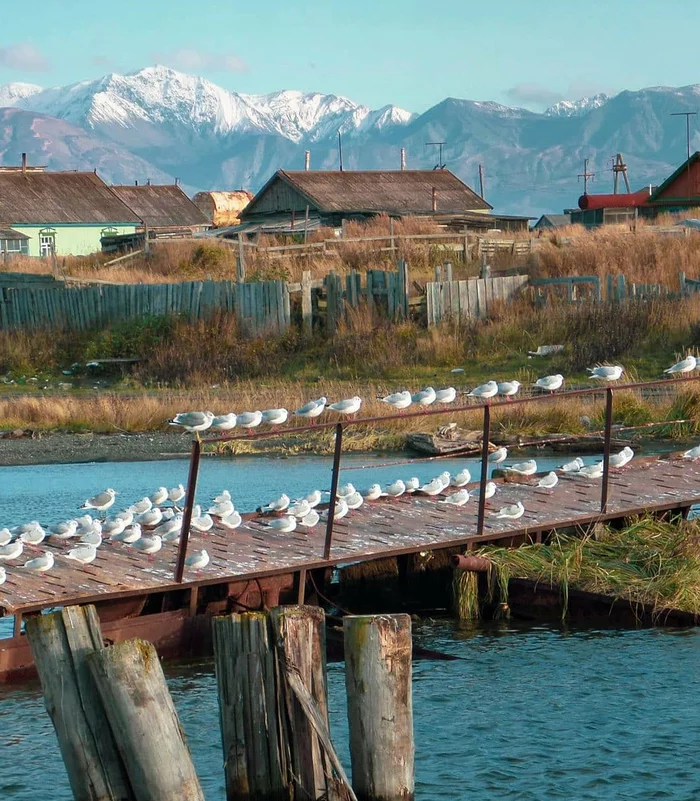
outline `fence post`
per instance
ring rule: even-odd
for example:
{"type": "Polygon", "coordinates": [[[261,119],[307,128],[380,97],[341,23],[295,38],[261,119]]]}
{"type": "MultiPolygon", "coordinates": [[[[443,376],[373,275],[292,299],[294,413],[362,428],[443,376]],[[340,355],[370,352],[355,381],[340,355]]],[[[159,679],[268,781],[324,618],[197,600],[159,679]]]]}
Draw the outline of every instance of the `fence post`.
{"type": "Polygon", "coordinates": [[[414,797],[414,754],[411,675],[412,663],[411,622],[408,614],[367,616],[346,616],[343,621],[347,698],[353,785],[358,797],[364,801],[411,801],[414,797]]]}
{"type": "Polygon", "coordinates": [[[238,247],[237,270],[237,282],[242,284],[245,280],[246,272],[246,262],[245,258],[243,234],[239,231],[238,236],[238,247]]]}
{"type": "Polygon", "coordinates": [[[444,279],[448,282],[452,282],[453,278],[452,276],[453,272],[453,266],[451,261],[446,261],[444,264],[446,278],[444,279]]]}
{"type": "Polygon", "coordinates": [[[613,390],[609,386],[606,390],[606,402],[604,444],[603,473],[601,495],[601,513],[605,514],[607,510],[608,496],[609,469],[612,433],[613,407],[613,390]]]}
{"type": "Polygon", "coordinates": [[[311,288],[311,273],[308,269],[302,272],[301,291],[302,296],[301,300],[302,308],[302,328],[304,335],[309,337],[312,335],[313,327],[311,288]]]}
{"type": "Polygon", "coordinates": [[[400,309],[404,319],[408,319],[409,313],[409,295],[410,291],[409,284],[408,266],[406,260],[400,259],[398,263],[398,280],[396,286],[398,295],[397,300],[397,308],[400,309]]]}
{"type": "Polygon", "coordinates": [[[490,405],[486,403],[483,410],[482,449],[482,455],[480,485],[480,491],[478,508],[477,529],[477,536],[481,536],[483,533],[485,514],[486,494],[486,484],[488,480],[488,463],[489,451],[490,429],[490,405]]]}
{"type": "Polygon", "coordinates": [[[102,637],[95,607],[91,605],[83,607],[70,606],[54,613],[26,618],[26,632],[40,680],[47,710],[53,723],[75,801],[130,801],[134,796],[95,685],[86,664],[87,655],[102,648],[102,637]]]}
{"type": "Polygon", "coordinates": [[[201,446],[199,438],[192,441],[192,448],[185,506],[181,531],[179,540],[175,574],[175,581],[178,583],[182,582],[191,522],[194,506],[199,469],[201,446]]]}

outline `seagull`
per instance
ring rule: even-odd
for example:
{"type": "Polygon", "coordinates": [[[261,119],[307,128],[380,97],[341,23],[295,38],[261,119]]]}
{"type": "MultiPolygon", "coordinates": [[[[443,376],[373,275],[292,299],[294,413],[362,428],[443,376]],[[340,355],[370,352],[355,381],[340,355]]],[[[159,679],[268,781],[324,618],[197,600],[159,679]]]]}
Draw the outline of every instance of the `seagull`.
{"type": "Polygon", "coordinates": [[[628,464],[634,458],[634,451],[629,446],[625,446],[621,451],[615,454],[611,454],[609,462],[610,467],[619,469],[628,464]]]}
{"type": "Polygon", "coordinates": [[[443,490],[450,486],[451,480],[451,474],[447,471],[445,471],[437,477],[441,482],[443,486],[443,490]]]}
{"type": "Polygon", "coordinates": [[[233,513],[235,510],[234,504],[229,500],[226,500],[216,503],[207,510],[208,514],[218,517],[226,517],[233,513]]]}
{"type": "Polygon", "coordinates": [[[182,528],[183,520],[183,516],[181,513],[169,520],[164,522],[155,529],[152,533],[159,535],[166,541],[170,541],[179,537],[182,528]]]}
{"type": "Polygon", "coordinates": [[[165,521],[172,519],[176,514],[176,509],[172,507],[168,507],[161,510],[162,514],[162,520],[165,521]]]}
{"type": "Polygon", "coordinates": [[[87,499],[81,508],[88,509],[95,509],[99,511],[104,511],[110,508],[114,504],[116,493],[114,489],[108,488],[108,489],[91,498],[87,499]]]}
{"type": "Polygon", "coordinates": [[[200,570],[207,566],[210,561],[210,557],[208,553],[205,549],[197,551],[186,557],[185,561],[185,565],[196,570],[200,570]]]}
{"type": "Polygon", "coordinates": [[[151,509],[153,505],[149,497],[145,497],[130,506],[127,511],[134,513],[136,515],[141,514],[151,509]]]}
{"type": "Polygon", "coordinates": [[[485,400],[492,398],[498,393],[498,385],[496,381],[491,380],[472,389],[467,395],[467,397],[473,397],[485,400]]]}
{"type": "Polygon", "coordinates": [[[158,506],[162,504],[169,499],[168,489],[165,487],[160,487],[148,498],[154,506],[158,506]]]}
{"type": "Polygon", "coordinates": [[[559,468],[562,472],[569,473],[574,473],[579,472],[584,465],[584,461],[580,457],[576,457],[571,461],[566,463],[559,468]]]}
{"type": "Polygon", "coordinates": [[[123,531],[116,534],[111,535],[109,539],[119,542],[123,542],[127,544],[132,544],[141,538],[142,534],[141,526],[137,523],[135,523],[127,528],[123,531]]]}
{"type": "Polygon", "coordinates": [[[344,498],[354,493],[356,489],[352,483],[347,483],[346,485],[337,488],[337,496],[344,498]]]}
{"type": "Polygon", "coordinates": [[[364,499],[361,493],[356,491],[343,499],[345,502],[349,510],[355,510],[361,507],[364,503],[364,499]]]}
{"type": "Polygon", "coordinates": [[[21,524],[12,528],[11,533],[15,538],[20,537],[22,534],[31,532],[33,530],[41,527],[39,521],[32,521],[30,522],[21,524]]]}
{"type": "Polygon", "coordinates": [[[528,351],[528,356],[547,356],[556,353],[560,352],[564,349],[564,345],[539,345],[536,351],[528,351]]]}
{"type": "Polygon", "coordinates": [[[297,518],[304,518],[311,510],[311,506],[308,501],[303,499],[295,502],[288,507],[287,513],[297,518]]]}
{"type": "Polygon", "coordinates": [[[460,489],[470,483],[471,479],[471,472],[466,468],[451,478],[451,485],[460,489]]]}
{"type": "Polygon", "coordinates": [[[214,523],[212,516],[206,513],[202,514],[201,506],[195,505],[190,525],[194,529],[199,532],[207,532],[213,527],[214,523]]]}
{"type": "Polygon", "coordinates": [[[10,530],[7,528],[2,528],[0,531],[0,547],[7,545],[11,541],[12,537],[10,530]]]}
{"type": "Polygon", "coordinates": [[[42,527],[37,523],[35,527],[20,534],[19,540],[28,545],[38,545],[45,539],[46,533],[42,527]]]}
{"type": "Polygon", "coordinates": [[[521,463],[517,463],[504,468],[504,470],[525,476],[529,476],[535,474],[537,471],[537,465],[536,460],[532,459],[521,463]]]}
{"type": "Polygon", "coordinates": [[[0,561],[8,561],[16,559],[23,554],[24,544],[21,540],[16,540],[16,541],[0,547],[0,561]]]}
{"type": "Polygon", "coordinates": [[[600,380],[605,380],[616,381],[621,377],[624,371],[623,367],[618,365],[614,366],[607,365],[604,365],[593,368],[586,368],[591,373],[590,378],[600,380]]]}
{"type": "Polygon", "coordinates": [[[258,410],[253,412],[245,412],[239,415],[237,419],[238,425],[241,427],[249,430],[258,426],[261,424],[263,417],[263,413],[258,410]]]}
{"type": "Polygon", "coordinates": [[[496,515],[496,518],[516,520],[523,516],[525,509],[522,502],[518,501],[514,504],[502,507],[496,515]]]}
{"type": "Polygon", "coordinates": [[[267,526],[282,533],[290,533],[296,529],[297,525],[297,519],[292,515],[284,515],[286,516],[271,519],[267,522],[267,526]]]}
{"type": "Polygon", "coordinates": [[[694,460],[700,458],[700,444],[686,451],[682,454],[682,458],[694,460]]]}
{"type": "Polygon", "coordinates": [[[168,491],[168,498],[171,502],[176,504],[183,500],[185,496],[186,492],[184,487],[181,483],[176,487],[170,488],[168,491]]]}
{"type": "Polygon", "coordinates": [[[7,576],[6,570],[4,567],[0,566],[0,585],[4,584],[6,580],[7,576]]]}
{"type": "MultiPolygon", "coordinates": [[[[78,524],[76,520],[72,519],[66,521],[60,522],[49,528],[48,531],[50,536],[57,539],[69,539],[76,536],[78,524]]],[[[6,544],[1,542],[0,538],[0,544],[6,544]]]]}
{"type": "Polygon", "coordinates": [[[442,492],[445,487],[441,476],[433,478],[429,483],[423,485],[419,488],[421,492],[430,496],[434,496],[442,492]]]}
{"type": "Polygon", "coordinates": [[[113,535],[122,533],[130,523],[126,520],[121,518],[115,518],[111,519],[106,519],[102,527],[103,532],[113,538],[113,535]]]}
{"type": "Polygon", "coordinates": [[[495,465],[500,464],[507,459],[508,455],[507,447],[500,447],[489,454],[488,459],[488,463],[495,465]]]}
{"type": "Polygon", "coordinates": [[[147,554],[150,560],[153,554],[157,553],[162,547],[162,538],[158,535],[154,534],[149,537],[141,537],[131,544],[133,548],[147,554]]]}
{"type": "Polygon", "coordinates": [[[669,368],[663,371],[666,374],[674,374],[691,372],[698,368],[698,361],[696,357],[689,355],[684,359],[676,363],[669,368]]]}
{"type": "Polygon", "coordinates": [[[83,534],[80,538],[79,543],[83,545],[88,545],[92,546],[96,548],[102,544],[102,536],[101,531],[96,529],[92,529],[83,534]]]}
{"type": "Polygon", "coordinates": [[[310,507],[315,508],[320,503],[322,498],[322,494],[320,490],[315,489],[302,498],[297,500],[298,503],[301,500],[308,502],[310,507]]]}
{"type": "Polygon", "coordinates": [[[400,497],[406,490],[406,486],[403,480],[399,479],[390,484],[385,487],[382,494],[389,497],[396,498],[400,497]]]}
{"type": "Polygon", "coordinates": [[[420,480],[416,477],[410,477],[405,482],[405,492],[410,494],[418,490],[421,484],[420,480]]]}
{"type": "Polygon", "coordinates": [[[89,564],[95,560],[97,553],[97,549],[95,545],[87,543],[82,543],[69,551],[65,554],[65,558],[77,561],[83,564],[89,564]]]}
{"type": "Polygon", "coordinates": [[[470,496],[468,490],[464,489],[461,489],[456,492],[448,496],[440,502],[444,503],[457,506],[464,506],[468,501],[470,496]]]}
{"type": "Polygon", "coordinates": [[[436,390],[435,393],[436,397],[434,402],[445,404],[449,404],[454,402],[457,396],[457,391],[455,387],[450,386],[445,388],[436,390]]]}
{"type": "Polygon", "coordinates": [[[75,519],[78,524],[78,528],[83,529],[88,528],[92,526],[94,522],[93,518],[90,514],[86,514],[75,519]]]}
{"type": "Polygon", "coordinates": [[[134,512],[129,509],[127,509],[110,518],[107,518],[105,522],[110,521],[124,521],[127,526],[133,523],[134,516],[134,512]]]}
{"type": "Polygon", "coordinates": [[[369,502],[374,501],[381,497],[382,493],[381,486],[376,483],[365,489],[361,490],[361,493],[364,499],[369,502]]]}
{"type": "Polygon", "coordinates": [[[190,432],[194,432],[198,434],[203,431],[207,430],[211,426],[215,416],[211,411],[201,412],[190,412],[178,413],[169,424],[180,427],[190,432]]]}
{"type": "Polygon", "coordinates": [[[564,382],[564,377],[560,374],[556,374],[554,375],[546,376],[538,379],[533,386],[535,386],[546,391],[553,392],[561,388],[564,382]]]}
{"type": "Polygon", "coordinates": [[[242,521],[242,517],[238,511],[234,511],[229,515],[220,519],[219,524],[224,528],[229,530],[233,530],[237,528],[241,525],[242,521]]]}
{"type": "Polygon", "coordinates": [[[521,386],[520,382],[516,380],[511,380],[513,381],[498,382],[498,394],[506,397],[507,401],[511,397],[517,394],[521,386]]]}
{"type": "Polygon", "coordinates": [[[409,407],[413,402],[411,393],[408,391],[403,391],[394,393],[377,399],[387,404],[397,411],[403,410],[409,407]]]}
{"type": "MultiPolygon", "coordinates": [[[[336,500],[333,518],[335,520],[339,520],[344,517],[348,514],[348,506],[346,502],[343,498],[337,498],[336,500]]],[[[321,519],[326,520],[328,519],[328,508],[321,514],[321,519]]]]}
{"type": "Polygon", "coordinates": [[[146,511],[136,517],[136,522],[143,526],[157,526],[162,521],[163,517],[162,511],[158,507],[154,507],[146,511]]]}
{"type": "Polygon", "coordinates": [[[345,415],[351,415],[356,413],[359,411],[362,404],[362,399],[358,396],[354,396],[354,397],[336,402],[328,405],[328,408],[345,415]]]}
{"type": "Polygon", "coordinates": [[[412,395],[412,402],[418,405],[426,407],[434,403],[437,398],[437,394],[433,387],[429,386],[412,395]]]}
{"type": "Polygon", "coordinates": [[[295,411],[293,413],[294,415],[309,419],[316,418],[322,414],[328,402],[326,397],[324,396],[316,400],[311,400],[295,411]]]}
{"type": "MultiPolygon", "coordinates": [[[[497,486],[495,482],[490,481],[485,484],[485,489],[484,496],[487,500],[494,496],[496,492],[497,486]]],[[[477,496],[481,495],[480,494],[480,487],[473,493],[477,496]]]]}
{"type": "Polygon", "coordinates": [[[211,423],[211,428],[220,431],[229,431],[236,427],[237,423],[237,415],[234,413],[228,413],[226,414],[214,416],[211,423]]]}
{"type": "Polygon", "coordinates": [[[590,478],[602,478],[604,470],[604,465],[603,460],[594,464],[582,467],[578,472],[577,475],[581,475],[590,478]]]}
{"type": "Polygon", "coordinates": [[[537,485],[540,488],[549,489],[553,489],[557,484],[559,479],[555,471],[550,471],[549,473],[540,479],[537,485]]]}
{"type": "Polygon", "coordinates": [[[46,551],[44,554],[28,561],[24,564],[24,568],[34,572],[46,572],[52,568],[54,564],[54,556],[50,551],[46,551]]]}
{"type": "Polygon", "coordinates": [[[288,420],[288,411],[284,408],[277,408],[275,409],[269,409],[262,412],[262,422],[271,425],[282,425],[288,420]]]}
{"type": "Polygon", "coordinates": [[[213,498],[213,503],[221,503],[227,501],[232,501],[232,497],[230,493],[226,488],[220,494],[213,498]]]}
{"type": "Polygon", "coordinates": [[[298,525],[307,528],[312,528],[316,526],[320,520],[320,517],[318,513],[315,509],[311,509],[309,513],[304,517],[298,521],[298,525]]]}
{"type": "Polygon", "coordinates": [[[283,493],[280,497],[261,508],[261,512],[283,512],[290,506],[290,499],[287,494],[283,493]]]}

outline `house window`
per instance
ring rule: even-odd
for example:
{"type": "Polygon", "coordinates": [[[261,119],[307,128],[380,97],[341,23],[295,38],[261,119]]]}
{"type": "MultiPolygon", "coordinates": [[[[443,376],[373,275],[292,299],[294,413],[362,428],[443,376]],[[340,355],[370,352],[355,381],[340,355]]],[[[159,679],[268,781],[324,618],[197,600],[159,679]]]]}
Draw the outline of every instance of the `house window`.
{"type": "Polygon", "coordinates": [[[22,246],[21,240],[13,239],[9,239],[4,241],[4,250],[9,253],[17,253],[21,252],[22,246]]]}
{"type": "Polygon", "coordinates": [[[48,257],[55,253],[55,240],[56,232],[52,229],[44,229],[39,232],[40,254],[42,258],[48,257]]]}

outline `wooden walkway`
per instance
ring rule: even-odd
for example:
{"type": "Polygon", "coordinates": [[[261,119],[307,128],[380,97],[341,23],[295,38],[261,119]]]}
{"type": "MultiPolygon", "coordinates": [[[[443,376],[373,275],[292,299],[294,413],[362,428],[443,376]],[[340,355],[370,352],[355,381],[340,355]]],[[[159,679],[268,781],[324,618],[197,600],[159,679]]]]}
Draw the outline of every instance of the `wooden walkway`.
{"type": "Polygon", "coordinates": [[[572,526],[635,515],[647,511],[685,510],[700,501],[700,463],[677,459],[638,459],[625,470],[610,473],[608,512],[603,517],[599,514],[601,482],[565,475],[553,491],[537,489],[532,479],[502,483],[488,507],[483,536],[476,538],[477,504],[474,498],[463,508],[452,507],[425,496],[407,496],[395,501],[385,500],[368,504],[335,524],[330,560],[322,559],[325,531],[321,524],[308,534],[300,530],[284,535],[270,530],[259,516],[248,516],[241,527],[232,532],[219,529],[203,534],[192,531],[188,553],[205,547],[212,558],[208,567],[199,574],[187,568],[183,584],[175,584],[173,578],[177,547],[166,543],[153,562],[123,543],[106,542],[99,550],[96,562],[84,567],[59,555],[69,546],[47,542],[57,556],[54,568],[46,574],[30,574],[12,562],[7,563],[7,582],[0,587],[0,611],[5,614],[24,613],[58,606],[137,596],[162,591],[288,574],[307,569],[370,560],[401,554],[464,545],[470,542],[496,542],[572,526]],[[526,514],[517,521],[495,519],[495,510],[518,500],[524,503],[526,514]]]}

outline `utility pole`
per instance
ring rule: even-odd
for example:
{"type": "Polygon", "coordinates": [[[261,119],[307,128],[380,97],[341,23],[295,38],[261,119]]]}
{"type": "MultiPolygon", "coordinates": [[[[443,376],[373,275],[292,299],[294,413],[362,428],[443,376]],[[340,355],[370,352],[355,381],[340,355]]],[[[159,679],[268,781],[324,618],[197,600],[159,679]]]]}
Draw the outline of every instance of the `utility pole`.
{"type": "Polygon", "coordinates": [[[341,132],[339,128],[337,133],[338,137],[339,161],[339,168],[342,173],[343,170],[343,166],[342,143],[341,132]]]}
{"type": "Polygon", "coordinates": [[[483,165],[479,164],[478,167],[479,182],[480,192],[480,196],[485,200],[484,178],[484,174],[483,165]]]}
{"type": "Polygon", "coordinates": [[[691,196],[690,177],[690,116],[697,116],[697,112],[676,112],[669,115],[678,117],[685,116],[686,120],[686,132],[687,154],[687,175],[688,181],[687,194],[689,198],[691,196]]]}
{"type": "Polygon", "coordinates": [[[588,166],[589,160],[587,157],[584,161],[584,171],[582,174],[578,174],[578,178],[584,178],[584,190],[583,194],[587,196],[588,179],[593,180],[595,177],[595,173],[588,173],[588,166]]]}
{"type": "Polygon", "coordinates": [[[447,143],[442,141],[440,142],[426,142],[425,145],[428,146],[439,146],[439,159],[438,164],[434,166],[433,170],[439,170],[444,169],[446,165],[443,161],[443,146],[447,143]]]}
{"type": "Polygon", "coordinates": [[[628,194],[632,193],[627,172],[627,166],[624,162],[622,154],[618,153],[613,160],[612,169],[614,176],[614,194],[618,194],[618,183],[619,175],[622,174],[626,189],[628,194]]]}

